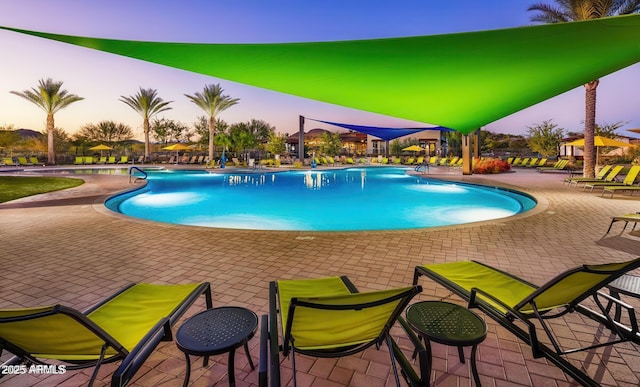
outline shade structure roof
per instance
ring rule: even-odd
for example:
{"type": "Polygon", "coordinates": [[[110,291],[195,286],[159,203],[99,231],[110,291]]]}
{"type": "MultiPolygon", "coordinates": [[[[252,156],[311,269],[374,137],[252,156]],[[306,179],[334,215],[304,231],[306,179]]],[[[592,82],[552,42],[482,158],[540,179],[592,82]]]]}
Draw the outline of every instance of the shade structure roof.
{"type": "Polygon", "coordinates": [[[629,15],[587,21],[541,25],[507,29],[439,35],[363,40],[299,43],[237,44],[206,44],[129,41],[54,34],[5,27],[1,28],[138,59],[307,98],[395,117],[447,127],[466,134],[496,120],[640,61],[640,15],[629,15]]]}
{"type": "Polygon", "coordinates": [[[310,120],[340,127],[377,137],[387,141],[404,136],[427,130],[452,131],[451,129],[440,127],[405,128],[382,127],[374,126],[368,126],[334,122],[309,118],[305,118],[310,120]]]}

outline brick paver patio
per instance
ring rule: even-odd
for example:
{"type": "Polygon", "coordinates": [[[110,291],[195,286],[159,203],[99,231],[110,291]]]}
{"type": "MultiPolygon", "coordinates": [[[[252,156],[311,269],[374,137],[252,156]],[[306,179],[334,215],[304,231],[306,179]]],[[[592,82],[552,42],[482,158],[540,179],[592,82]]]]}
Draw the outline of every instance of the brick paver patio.
{"type": "MultiPolygon", "coordinates": [[[[0,308],[25,307],[61,303],[83,310],[127,283],[141,281],[160,283],[212,282],[214,306],[233,305],[248,307],[260,315],[268,310],[268,282],[274,279],[346,275],[363,291],[411,284],[414,267],[419,264],[473,259],[488,263],[540,284],[567,268],[581,264],[626,260],[640,255],[640,238],[620,233],[621,224],[605,239],[601,240],[613,215],[640,211],[640,199],[618,194],[613,200],[562,185],[563,174],[525,170],[494,176],[464,176],[442,167],[431,171],[432,176],[512,187],[530,193],[540,201],[535,210],[512,218],[453,227],[383,232],[274,232],[216,229],[162,224],[126,218],[104,209],[102,202],[110,194],[133,186],[124,175],[81,175],[87,184],[69,190],[32,197],[0,205],[0,240],[2,263],[0,274],[0,308]]],[[[577,384],[543,359],[533,359],[529,348],[487,317],[489,336],[479,347],[478,366],[483,386],[566,386],[577,384]]],[[[298,358],[299,386],[393,386],[386,346],[349,357],[337,359],[298,358]]],[[[639,385],[640,359],[636,345],[624,344],[569,356],[576,365],[583,364],[588,374],[606,386],[639,385]]],[[[181,386],[185,371],[184,357],[173,342],[161,344],[140,370],[132,384],[138,386],[181,386]]],[[[438,386],[471,386],[468,364],[459,364],[455,350],[435,344],[432,378],[438,386]]],[[[87,383],[90,369],[58,375],[20,375],[0,379],[2,386],[79,386],[87,383]]],[[[227,385],[227,355],[213,357],[206,369],[198,359],[193,360],[192,386],[227,385]]],[[[570,315],[558,328],[568,340],[593,340],[593,333],[582,320],[570,315]]],[[[252,371],[241,352],[236,359],[236,378],[239,386],[257,385],[257,371],[252,371]]],[[[452,302],[463,303],[426,279],[420,281],[425,290],[416,300],[446,299],[452,302]]],[[[116,365],[108,364],[101,370],[98,384],[107,384],[116,365]]],[[[400,328],[394,328],[394,336],[405,350],[410,347],[400,328]]],[[[282,361],[283,383],[290,383],[290,360],[282,361]]],[[[250,343],[253,360],[258,364],[258,334],[250,343]]],[[[205,305],[201,299],[187,314],[200,312],[205,305]]],[[[636,299],[624,299],[636,307],[640,306],[636,299]]]]}

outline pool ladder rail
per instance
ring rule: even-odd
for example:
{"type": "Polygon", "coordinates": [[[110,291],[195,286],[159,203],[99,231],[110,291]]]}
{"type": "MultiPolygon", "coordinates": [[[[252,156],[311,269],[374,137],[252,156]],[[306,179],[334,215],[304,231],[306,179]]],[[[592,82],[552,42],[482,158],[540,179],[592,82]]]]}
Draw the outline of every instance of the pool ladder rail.
{"type": "Polygon", "coordinates": [[[148,174],[143,170],[141,168],[134,166],[128,167],[129,183],[135,183],[139,180],[145,180],[148,178],[148,174]],[[137,172],[143,175],[141,176],[137,176],[136,173],[137,172]]]}

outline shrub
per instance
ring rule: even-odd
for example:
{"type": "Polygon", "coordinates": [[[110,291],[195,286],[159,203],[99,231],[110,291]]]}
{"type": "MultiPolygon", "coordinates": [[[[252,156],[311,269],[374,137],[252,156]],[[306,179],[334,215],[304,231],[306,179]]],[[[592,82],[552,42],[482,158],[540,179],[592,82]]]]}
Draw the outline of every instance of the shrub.
{"type": "Polygon", "coordinates": [[[511,168],[510,164],[506,160],[502,160],[495,158],[485,158],[481,159],[473,159],[472,173],[477,174],[491,174],[502,173],[510,170],[511,168]]]}

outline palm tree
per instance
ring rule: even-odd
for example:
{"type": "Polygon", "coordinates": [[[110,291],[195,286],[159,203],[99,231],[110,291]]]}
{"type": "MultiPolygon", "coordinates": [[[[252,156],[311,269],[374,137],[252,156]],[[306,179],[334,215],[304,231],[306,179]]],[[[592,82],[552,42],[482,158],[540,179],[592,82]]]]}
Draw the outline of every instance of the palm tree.
{"type": "Polygon", "coordinates": [[[209,160],[214,160],[214,140],[216,125],[216,115],[230,107],[238,103],[239,99],[234,99],[227,95],[223,95],[223,88],[218,84],[213,85],[205,85],[203,92],[197,92],[193,95],[189,95],[185,94],[185,96],[207,113],[209,120],[209,160]]]}
{"type": "MultiPolygon", "coordinates": [[[[640,0],[555,0],[555,4],[537,3],[529,7],[528,11],[538,12],[531,17],[531,21],[545,23],[557,23],[595,19],[612,16],[636,13],[640,10],[640,0]]],[[[585,84],[585,107],[586,105],[584,136],[585,141],[583,173],[585,177],[595,177],[595,155],[596,150],[594,145],[596,106],[596,90],[599,84],[599,78],[585,84]]]]}
{"type": "Polygon", "coordinates": [[[149,120],[158,113],[172,109],[168,105],[174,101],[165,101],[157,96],[157,90],[153,89],[144,89],[140,87],[139,92],[132,96],[127,97],[121,96],[120,100],[129,106],[143,117],[143,129],[145,137],[145,160],[148,160],[150,155],[149,142],[149,137],[150,127],[149,120]]]}
{"type": "Polygon", "coordinates": [[[11,93],[22,97],[38,106],[47,113],[46,125],[47,139],[48,164],[55,164],[54,133],[55,129],[54,114],[73,103],[85,99],[74,94],[69,94],[67,90],[61,90],[63,82],[56,82],[49,78],[46,80],[41,79],[37,88],[33,88],[30,90],[24,90],[23,92],[11,91],[11,93]]]}

